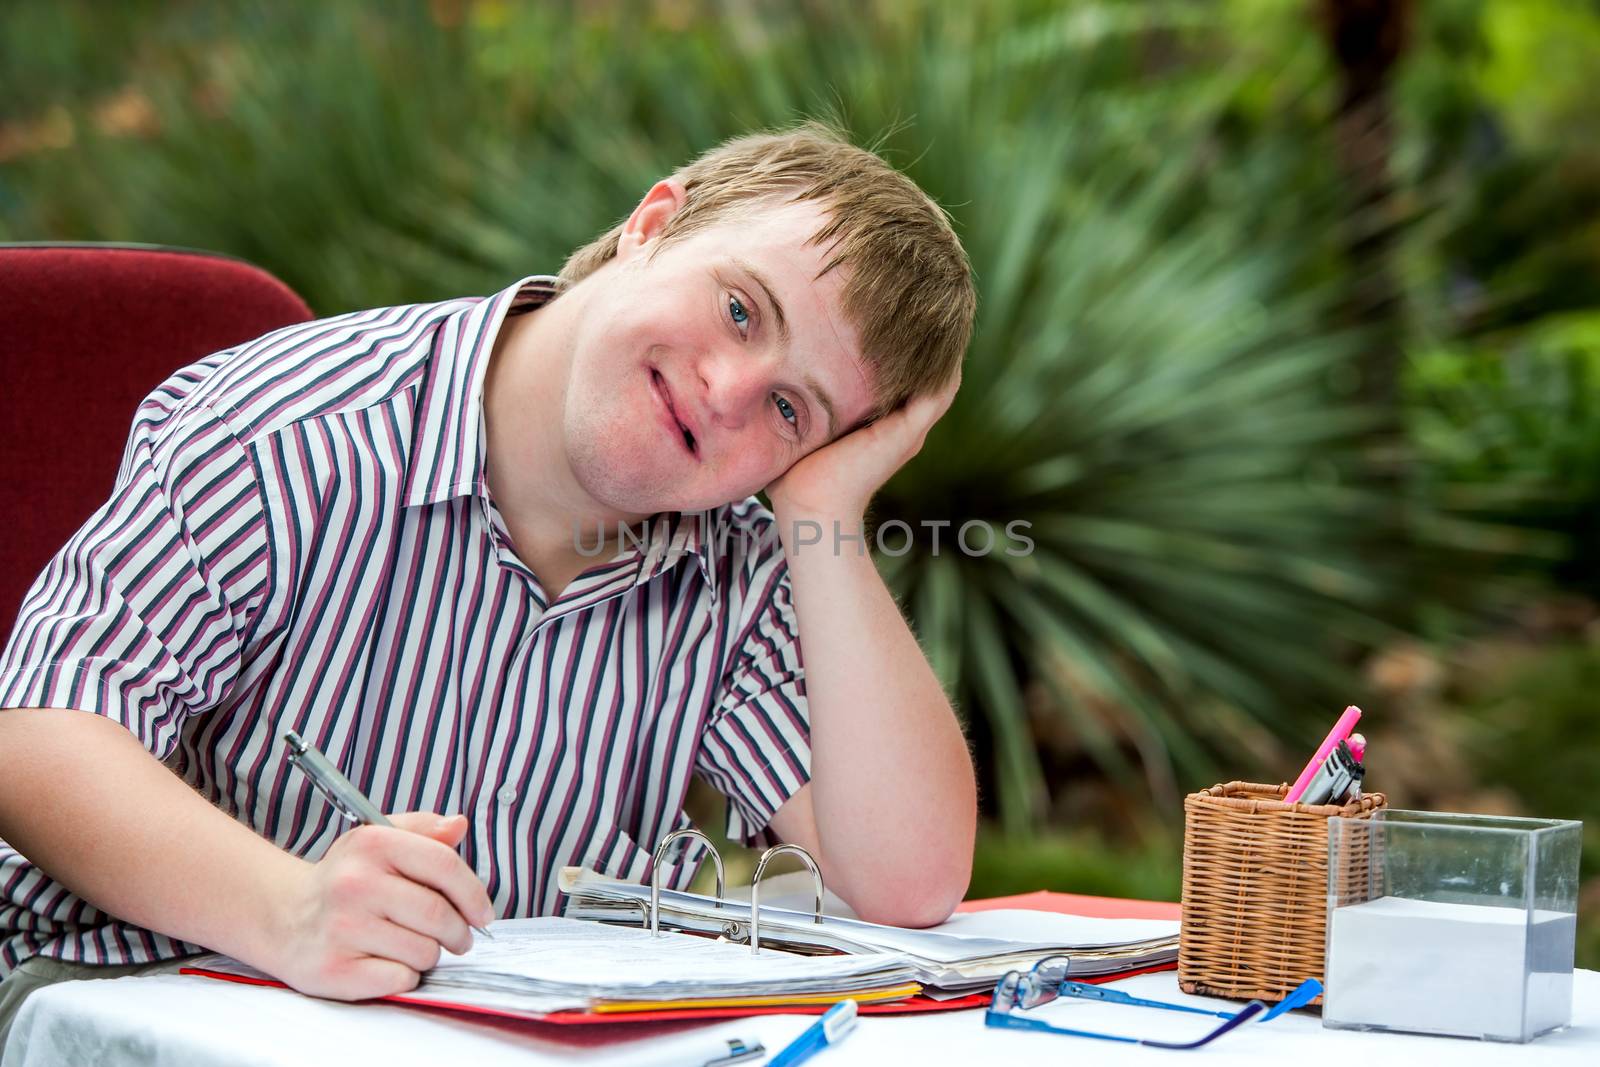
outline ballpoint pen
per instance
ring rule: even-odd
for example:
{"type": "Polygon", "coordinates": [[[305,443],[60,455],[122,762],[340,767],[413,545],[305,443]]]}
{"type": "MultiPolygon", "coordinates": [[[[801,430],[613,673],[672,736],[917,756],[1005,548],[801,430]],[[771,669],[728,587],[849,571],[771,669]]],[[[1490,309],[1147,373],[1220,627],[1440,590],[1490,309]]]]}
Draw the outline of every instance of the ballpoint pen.
{"type": "Polygon", "coordinates": [[[659,1067],[728,1067],[765,1056],[765,1048],[762,1042],[740,1038],[715,1037],[707,1041],[695,1042],[689,1047],[676,1050],[672,1053],[652,1060],[659,1067]]]}
{"type": "Polygon", "coordinates": [[[766,1067],[794,1067],[829,1045],[839,1043],[856,1025],[858,1008],[857,1001],[848,999],[835,1004],[791,1043],[775,1055],[766,1067]]]}
{"type": "MultiPolygon", "coordinates": [[[[320,751],[305,741],[293,730],[285,730],[282,736],[288,750],[288,761],[303,771],[314,786],[334,808],[347,818],[363,825],[393,826],[392,822],[334,766],[320,751]]],[[[494,936],[484,927],[472,926],[475,931],[492,940],[494,936]]]]}

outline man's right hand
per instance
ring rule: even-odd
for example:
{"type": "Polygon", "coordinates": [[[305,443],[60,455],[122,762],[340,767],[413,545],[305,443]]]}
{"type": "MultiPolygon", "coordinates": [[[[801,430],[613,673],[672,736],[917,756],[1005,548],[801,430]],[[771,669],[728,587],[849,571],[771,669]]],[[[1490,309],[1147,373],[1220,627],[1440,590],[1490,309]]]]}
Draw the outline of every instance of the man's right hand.
{"type": "Polygon", "coordinates": [[[394,827],[357,826],[341,836],[318,863],[300,865],[297,879],[285,888],[276,926],[280,934],[264,969],[303,993],[335,999],[352,1000],[382,996],[413,989],[422,973],[437,964],[442,948],[459,953],[469,950],[473,940],[470,924],[484,926],[495,916],[483,883],[454,850],[468,828],[465,817],[415,812],[390,816],[394,827]]]}

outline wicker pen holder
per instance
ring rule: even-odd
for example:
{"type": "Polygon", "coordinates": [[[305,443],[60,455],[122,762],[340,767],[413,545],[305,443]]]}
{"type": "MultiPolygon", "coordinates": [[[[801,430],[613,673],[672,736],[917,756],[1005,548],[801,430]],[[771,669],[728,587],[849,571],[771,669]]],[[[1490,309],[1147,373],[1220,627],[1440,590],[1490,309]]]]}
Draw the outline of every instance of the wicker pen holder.
{"type": "Polygon", "coordinates": [[[1185,992],[1241,999],[1281,1000],[1306,978],[1324,978],[1325,929],[1328,904],[1328,817],[1366,818],[1387,804],[1383,793],[1373,793],[1345,806],[1284,803],[1289,786],[1231,782],[1186,796],[1178,983],[1185,992]]]}

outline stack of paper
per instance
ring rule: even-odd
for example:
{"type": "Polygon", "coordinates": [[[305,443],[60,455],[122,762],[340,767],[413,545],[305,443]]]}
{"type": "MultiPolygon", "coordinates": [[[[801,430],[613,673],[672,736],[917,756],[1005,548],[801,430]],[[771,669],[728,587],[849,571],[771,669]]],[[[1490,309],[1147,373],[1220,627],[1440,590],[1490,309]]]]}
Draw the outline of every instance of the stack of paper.
{"type": "MultiPolygon", "coordinates": [[[[811,913],[762,905],[760,929],[761,943],[793,952],[834,952],[861,955],[891,954],[909,964],[930,997],[951,997],[992,988],[1007,971],[1027,968],[1048,955],[1071,955],[1073,976],[1093,977],[1162,965],[1176,960],[1179,924],[1176,920],[1098,919],[1020,910],[1000,910],[962,914],[931,930],[910,930],[827,914],[819,925],[811,913]]],[[[651,888],[620,881],[577,867],[563,870],[560,888],[569,895],[567,917],[638,926],[651,888]]],[[[663,890],[660,895],[662,929],[678,929],[749,943],[750,906],[747,902],[716,899],[702,895],[663,890]]]]}
{"type": "MultiPolygon", "coordinates": [[[[762,1006],[826,1003],[849,997],[867,1001],[904,998],[918,992],[912,968],[897,955],[808,957],[773,951],[753,956],[748,948],[671,931],[654,938],[648,932],[554,917],[496,921],[490,928],[494,940],[478,937],[467,955],[446,954],[413,991],[397,999],[536,1015],[565,1010],[630,1011],[685,1007],[762,1006]]],[[[228,957],[214,956],[195,961],[190,969],[254,979],[266,977],[228,957]]]]}

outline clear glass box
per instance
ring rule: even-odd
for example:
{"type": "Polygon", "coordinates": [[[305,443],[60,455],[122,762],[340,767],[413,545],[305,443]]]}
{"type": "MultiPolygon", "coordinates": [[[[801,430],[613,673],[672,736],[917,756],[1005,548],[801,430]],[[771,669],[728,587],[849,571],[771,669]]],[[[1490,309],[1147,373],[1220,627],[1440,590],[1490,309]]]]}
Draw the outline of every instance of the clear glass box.
{"type": "Polygon", "coordinates": [[[1581,822],[1381,809],[1367,819],[1329,818],[1329,879],[1323,1026],[1334,1028],[1437,1034],[1521,1043],[1571,1023],[1581,822]]]}

